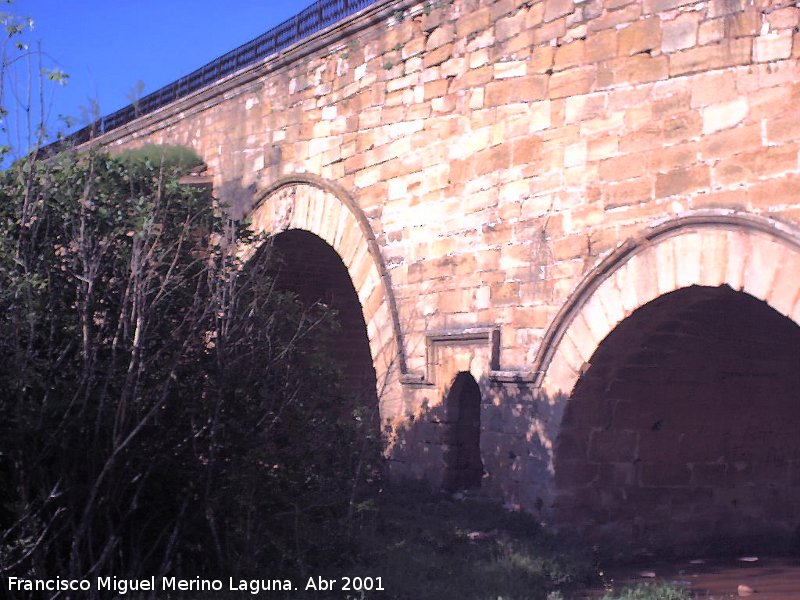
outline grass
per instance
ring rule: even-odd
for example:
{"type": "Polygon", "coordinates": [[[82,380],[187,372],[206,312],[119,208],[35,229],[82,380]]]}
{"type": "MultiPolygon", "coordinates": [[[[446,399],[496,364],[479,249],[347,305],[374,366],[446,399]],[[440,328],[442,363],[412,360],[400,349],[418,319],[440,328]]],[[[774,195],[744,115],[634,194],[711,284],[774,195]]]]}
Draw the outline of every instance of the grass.
{"type": "Polygon", "coordinates": [[[626,588],[617,594],[606,594],[601,600],[690,600],[694,597],[686,590],[665,584],[656,584],[646,583],[632,587],[626,588]]]}
{"type": "Polygon", "coordinates": [[[575,588],[589,582],[596,572],[591,556],[582,549],[570,545],[543,531],[539,524],[529,515],[504,510],[501,506],[482,500],[468,498],[457,500],[413,486],[384,492],[360,507],[360,529],[357,543],[359,560],[346,574],[382,576],[386,591],[374,596],[388,599],[545,600],[550,592],[575,588]]]}

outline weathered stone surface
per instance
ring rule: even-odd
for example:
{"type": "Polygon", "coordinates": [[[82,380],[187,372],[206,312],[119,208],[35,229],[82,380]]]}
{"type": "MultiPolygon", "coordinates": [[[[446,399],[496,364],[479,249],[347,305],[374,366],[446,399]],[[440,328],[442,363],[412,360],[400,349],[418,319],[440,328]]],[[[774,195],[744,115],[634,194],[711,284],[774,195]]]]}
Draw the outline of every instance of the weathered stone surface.
{"type": "MultiPolygon", "coordinates": [[[[392,19],[324,34],[318,47],[303,45],[128,125],[98,139],[113,148],[149,142],[189,143],[205,159],[220,197],[242,215],[258,202],[253,226],[272,235],[293,227],[314,233],[336,250],[348,270],[361,311],[381,394],[380,413],[397,427],[389,452],[394,464],[436,482],[444,460],[439,410],[457,370],[469,370],[482,392],[484,492],[537,512],[537,496],[546,518],[610,519],[624,531],[649,506],[650,526],[677,517],[686,532],[692,506],[726,522],[707,494],[746,481],[739,472],[778,481],[769,457],[786,455],[800,465],[800,450],[784,440],[771,449],[756,445],[752,462],[735,421],[723,420],[736,442],[726,451],[723,430],[694,435],[696,421],[715,427],[714,414],[672,390],[732,394],[747,419],[745,390],[762,399],[780,395],[754,381],[769,365],[747,370],[731,349],[762,341],[757,330],[747,329],[749,342],[733,338],[717,350],[748,377],[725,379],[700,368],[715,354],[683,348],[686,364],[673,363],[676,327],[698,347],[714,336],[691,333],[718,314],[704,308],[709,290],[746,290],[791,319],[800,320],[800,164],[800,78],[797,7],[729,0],[456,1],[413,5],[403,21],[392,19]],[[638,353],[595,382],[591,373],[607,339],[618,356],[633,348],[638,353]],[[661,333],[645,340],[624,325],[651,311],[661,333]],[[570,440],[562,462],[553,459],[560,431],[570,440]],[[671,303],[685,292],[686,306],[671,303]],[[508,460],[511,449],[526,457],[508,460]]],[[[716,329],[726,334],[749,327],[751,306],[716,329]]],[[[790,439],[770,420],[759,422],[758,439],[790,439]]],[[[780,384],[796,390],[795,380],[784,374],[780,384]]]]}
{"type": "Polygon", "coordinates": [[[629,56],[660,47],[661,43],[661,28],[660,19],[656,17],[652,17],[634,22],[623,29],[619,31],[619,53],[623,56],[629,56]]]}

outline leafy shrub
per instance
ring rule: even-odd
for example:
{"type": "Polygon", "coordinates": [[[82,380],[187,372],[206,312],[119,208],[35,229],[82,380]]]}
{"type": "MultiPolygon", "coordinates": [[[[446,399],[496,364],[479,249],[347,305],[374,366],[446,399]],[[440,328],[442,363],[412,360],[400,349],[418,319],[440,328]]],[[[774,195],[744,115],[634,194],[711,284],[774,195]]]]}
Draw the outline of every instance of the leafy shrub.
{"type": "Polygon", "coordinates": [[[611,595],[607,593],[602,600],[692,600],[692,595],[684,589],[661,583],[644,583],[625,589],[618,594],[611,595]]]}
{"type": "Polygon", "coordinates": [[[148,165],[157,168],[161,167],[184,174],[203,166],[204,162],[200,156],[192,149],[184,146],[164,144],[152,144],[148,143],[138,148],[127,149],[120,153],[118,158],[125,167],[129,169],[142,165],[148,165]]]}
{"type": "Polygon", "coordinates": [[[34,578],[115,575],[121,578],[247,576],[277,567],[285,578],[318,564],[337,564],[353,552],[348,522],[362,482],[358,474],[374,474],[381,458],[377,435],[358,420],[329,419],[325,410],[340,394],[338,366],[320,352],[332,328],[332,316],[321,307],[302,308],[291,294],[277,292],[269,279],[271,256],[268,244],[245,266],[232,251],[240,244],[258,242],[214,210],[206,192],[178,184],[184,162],[145,160],[130,169],[130,158],[64,154],[44,162],[19,162],[0,176],[0,499],[0,573],[34,578]]]}

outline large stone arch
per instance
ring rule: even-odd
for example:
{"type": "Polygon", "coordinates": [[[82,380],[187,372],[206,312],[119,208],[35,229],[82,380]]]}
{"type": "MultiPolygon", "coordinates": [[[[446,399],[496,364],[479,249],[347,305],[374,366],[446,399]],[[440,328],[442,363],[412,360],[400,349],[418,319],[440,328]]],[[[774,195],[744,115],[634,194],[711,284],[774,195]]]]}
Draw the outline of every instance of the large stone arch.
{"type": "MultiPolygon", "coordinates": [[[[377,243],[367,218],[347,192],[335,184],[311,175],[294,175],[281,178],[257,195],[251,215],[252,227],[255,232],[273,235],[292,229],[304,230],[318,236],[337,252],[349,274],[361,306],[377,382],[377,394],[382,420],[396,418],[401,412],[401,399],[395,384],[399,375],[405,372],[405,363],[400,326],[390,279],[377,243]]],[[[245,254],[252,253],[255,249],[246,249],[245,254]]]]}
{"type": "MultiPolygon", "coordinates": [[[[735,463],[727,443],[745,443],[740,426],[723,432],[722,443],[698,435],[707,428],[690,418],[724,427],[741,422],[757,428],[764,424],[747,416],[758,414],[758,404],[748,403],[754,413],[737,409],[742,393],[735,394],[728,419],[726,387],[715,388],[719,380],[712,375],[723,365],[739,373],[735,362],[727,363],[738,351],[725,349],[711,361],[691,360],[692,347],[675,343],[675,339],[687,339],[686,313],[722,309],[732,334],[722,337],[748,344],[751,338],[766,348],[797,346],[800,313],[800,236],[795,229],[771,220],[732,212],[699,212],[656,224],[609,255],[580,283],[551,326],[538,359],[540,400],[554,409],[544,424],[551,444],[548,481],[533,484],[543,492],[556,523],[602,536],[632,536],[642,541],[657,543],[658,535],[694,544],[705,530],[689,525],[660,532],[646,517],[653,514],[656,496],[672,510],[677,506],[686,522],[705,511],[721,532],[735,536],[759,531],[720,503],[742,500],[725,487],[750,485],[749,471],[714,482],[713,467],[723,472],[735,463]],[[738,328],[729,315],[753,315],[768,333],[748,334],[749,317],[738,328]],[[664,379],[665,374],[679,366],[684,369],[677,381],[664,379]],[[664,443],[671,434],[680,444],[664,443]],[[691,388],[691,406],[687,405],[686,391],[691,388]],[[662,429],[661,412],[668,416],[662,429]]],[[[773,407],[782,423],[781,435],[787,436],[793,410],[792,393],[783,391],[773,407]]],[[[719,332],[692,326],[691,337],[704,348],[719,348],[719,332]]],[[[776,373],[794,373],[791,351],[779,350],[776,373]]],[[[740,507],[747,510],[769,505],[765,498],[745,495],[740,507]]],[[[775,448],[762,444],[756,458],[767,465],[775,448]]],[[[769,484],[779,491],[786,482],[777,476],[769,484]]],[[[755,375],[749,358],[742,375],[755,375]]],[[[771,524],[780,532],[787,527],[788,520],[771,524]]],[[[780,386],[796,379],[792,374],[780,386]]]]}
{"type": "Polygon", "coordinates": [[[713,287],[725,285],[764,301],[778,312],[800,324],[800,232],[784,224],[756,216],[728,211],[699,211],[692,214],[651,226],[638,237],[623,244],[600,263],[581,283],[559,312],[547,332],[534,365],[538,387],[550,398],[570,394],[595,351],[610,332],[623,320],[636,310],[660,296],[694,285],[713,287]]]}

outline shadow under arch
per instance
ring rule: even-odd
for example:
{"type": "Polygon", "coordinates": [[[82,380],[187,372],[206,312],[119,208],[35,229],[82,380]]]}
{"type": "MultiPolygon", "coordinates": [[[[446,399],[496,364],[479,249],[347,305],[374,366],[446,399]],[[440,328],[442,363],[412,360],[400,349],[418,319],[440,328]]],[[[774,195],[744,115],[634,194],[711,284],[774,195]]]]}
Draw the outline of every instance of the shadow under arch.
{"type": "Polygon", "coordinates": [[[272,270],[272,276],[276,289],[293,293],[303,307],[321,306],[334,311],[337,328],[321,344],[326,355],[336,362],[341,371],[344,404],[340,407],[346,414],[359,405],[367,407],[374,418],[376,429],[380,426],[377,409],[377,381],[361,306],[349,275],[340,257],[329,244],[314,234],[302,229],[288,229],[273,236],[271,243],[277,257],[272,270]]]}
{"type": "Polygon", "coordinates": [[[797,403],[800,386],[800,326],[751,295],[728,287],[691,286],[665,294],[635,310],[602,341],[568,400],[554,450],[556,520],[616,548],[636,546],[683,555],[690,553],[772,552],[788,550],[800,522],[800,441],[796,434],[800,419],[797,403]]]}
{"type": "MultiPolygon", "coordinates": [[[[313,234],[328,244],[337,253],[348,273],[362,310],[372,360],[376,376],[376,389],[382,422],[399,416],[402,411],[402,398],[396,380],[407,370],[404,349],[396,302],[389,275],[373,232],[366,217],[351,196],[337,184],[309,174],[296,174],[281,178],[256,195],[254,206],[250,214],[253,231],[273,236],[288,230],[303,230],[313,234]]],[[[244,251],[245,258],[252,256],[256,248],[244,251]]]]}

